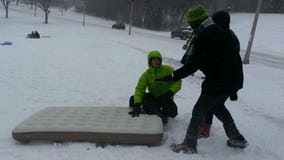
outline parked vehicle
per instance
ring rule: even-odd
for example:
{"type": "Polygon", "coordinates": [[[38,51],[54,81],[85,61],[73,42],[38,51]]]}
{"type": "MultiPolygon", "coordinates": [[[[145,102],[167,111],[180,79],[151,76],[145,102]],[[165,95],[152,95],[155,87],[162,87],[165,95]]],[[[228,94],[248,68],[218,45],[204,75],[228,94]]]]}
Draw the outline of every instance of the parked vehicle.
{"type": "Polygon", "coordinates": [[[191,33],[192,33],[192,29],[188,27],[180,27],[171,32],[171,38],[180,37],[181,39],[185,40],[190,37],[191,33]]]}
{"type": "Polygon", "coordinates": [[[114,29],[120,29],[125,30],[126,27],[124,23],[120,22],[118,22],[112,25],[113,30],[114,29]]]}

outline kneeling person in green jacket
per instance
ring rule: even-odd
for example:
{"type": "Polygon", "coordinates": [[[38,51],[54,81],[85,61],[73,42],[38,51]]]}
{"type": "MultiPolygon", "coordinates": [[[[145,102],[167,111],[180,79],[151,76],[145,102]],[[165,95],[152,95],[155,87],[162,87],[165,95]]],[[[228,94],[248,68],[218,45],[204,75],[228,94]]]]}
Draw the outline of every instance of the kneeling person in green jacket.
{"type": "Polygon", "coordinates": [[[178,114],[177,107],[173,99],[174,94],[176,94],[181,88],[181,84],[182,84],[181,80],[176,82],[158,82],[154,79],[160,78],[172,73],[175,70],[171,66],[167,65],[162,65],[162,57],[159,51],[151,51],[148,55],[148,65],[149,67],[141,76],[136,87],[134,96],[131,97],[129,101],[129,106],[133,108],[132,112],[128,112],[134,117],[136,116],[138,117],[140,113],[155,114],[161,117],[163,121],[163,123],[167,123],[168,117],[174,118],[178,114]],[[145,93],[146,89],[148,89],[149,93],[145,93]]]}

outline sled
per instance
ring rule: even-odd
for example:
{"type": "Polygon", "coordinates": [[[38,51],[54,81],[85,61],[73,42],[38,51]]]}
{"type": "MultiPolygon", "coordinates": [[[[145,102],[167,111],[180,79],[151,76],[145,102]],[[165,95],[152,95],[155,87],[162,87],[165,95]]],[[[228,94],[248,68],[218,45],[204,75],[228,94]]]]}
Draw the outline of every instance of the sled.
{"type": "Polygon", "coordinates": [[[39,38],[51,38],[51,36],[42,36],[39,38]]]}
{"type": "Polygon", "coordinates": [[[12,45],[13,43],[9,41],[4,41],[4,42],[0,44],[2,45],[12,45]]]}
{"type": "Polygon", "coordinates": [[[14,139],[21,142],[39,141],[69,142],[94,142],[98,144],[119,144],[142,145],[156,145],[160,144],[162,137],[163,125],[161,120],[162,119],[154,115],[150,115],[142,114],[138,117],[131,117],[128,113],[131,109],[128,107],[48,107],[43,109],[29,117],[13,129],[12,134],[14,139]]]}

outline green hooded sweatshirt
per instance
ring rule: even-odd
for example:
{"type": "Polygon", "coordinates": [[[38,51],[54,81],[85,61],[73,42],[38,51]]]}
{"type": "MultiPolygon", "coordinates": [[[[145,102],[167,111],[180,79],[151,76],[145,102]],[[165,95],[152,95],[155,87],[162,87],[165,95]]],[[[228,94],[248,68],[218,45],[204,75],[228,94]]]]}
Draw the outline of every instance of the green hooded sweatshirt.
{"type": "Polygon", "coordinates": [[[162,57],[159,51],[151,51],[148,55],[148,64],[149,68],[143,73],[139,79],[138,83],[135,90],[134,101],[134,103],[141,103],[146,89],[147,88],[150,94],[156,98],[159,98],[169,91],[172,91],[174,94],[178,92],[181,88],[182,81],[180,80],[176,82],[159,82],[155,81],[155,79],[164,77],[165,76],[170,74],[175,71],[174,70],[171,66],[167,65],[162,65],[158,68],[156,68],[152,67],[151,63],[151,59],[155,57],[156,57],[160,58],[162,63],[162,57]]]}

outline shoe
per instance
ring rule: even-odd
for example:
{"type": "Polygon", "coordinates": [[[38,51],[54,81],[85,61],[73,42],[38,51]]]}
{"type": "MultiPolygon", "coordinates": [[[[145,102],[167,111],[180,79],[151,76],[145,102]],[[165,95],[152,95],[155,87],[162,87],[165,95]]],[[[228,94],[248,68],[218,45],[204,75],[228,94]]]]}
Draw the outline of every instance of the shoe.
{"type": "Polygon", "coordinates": [[[171,150],[177,153],[180,153],[181,152],[185,154],[193,154],[197,153],[197,151],[196,147],[193,147],[189,145],[181,144],[175,144],[171,145],[171,150]]]}
{"type": "Polygon", "coordinates": [[[208,138],[210,135],[211,124],[204,123],[201,129],[201,131],[198,138],[208,138]]]}
{"type": "Polygon", "coordinates": [[[237,147],[243,149],[247,147],[248,145],[248,143],[246,139],[241,135],[237,136],[234,138],[232,138],[228,140],[227,141],[227,145],[230,147],[237,147]]]}

